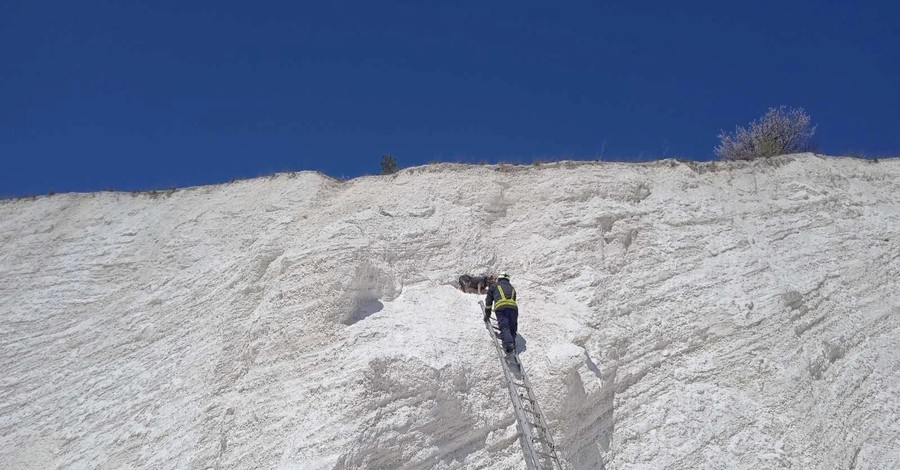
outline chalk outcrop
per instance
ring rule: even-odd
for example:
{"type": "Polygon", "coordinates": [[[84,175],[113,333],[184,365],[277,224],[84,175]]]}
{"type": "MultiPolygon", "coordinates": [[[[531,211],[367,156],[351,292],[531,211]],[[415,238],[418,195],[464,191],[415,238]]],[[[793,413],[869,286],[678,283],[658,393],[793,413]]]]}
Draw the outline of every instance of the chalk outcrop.
{"type": "Polygon", "coordinates": [[[451,286],[460,273],[508,270],[520,295],[523,359],[569,469],[900,468],[900,160],[863,161],[806,154],[752,162],[688,163],[671,160],[642,164],[565,162],[530,167],[436,164],[342,183],[308,171],[160,194],[95,193],[0,201],[0,468],[371,469],[379,468],[492,469],[524,468],[508,398],[473,296],[451,286]]]}

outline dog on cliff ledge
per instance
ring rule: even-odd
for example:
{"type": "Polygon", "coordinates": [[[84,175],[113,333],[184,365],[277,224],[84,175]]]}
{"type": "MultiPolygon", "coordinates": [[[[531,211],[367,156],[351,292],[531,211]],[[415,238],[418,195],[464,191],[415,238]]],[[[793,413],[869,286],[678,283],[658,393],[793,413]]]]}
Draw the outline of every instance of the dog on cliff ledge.
{"type": "Polygon", "coordinates": [[[487,274],[479,276],[473,276],[468,274],[464,274],[458,277],[458,288],[465,293],[470,293],[485,294],[489,286],[496,281],[496,276],[494,275],[487,274]]]}

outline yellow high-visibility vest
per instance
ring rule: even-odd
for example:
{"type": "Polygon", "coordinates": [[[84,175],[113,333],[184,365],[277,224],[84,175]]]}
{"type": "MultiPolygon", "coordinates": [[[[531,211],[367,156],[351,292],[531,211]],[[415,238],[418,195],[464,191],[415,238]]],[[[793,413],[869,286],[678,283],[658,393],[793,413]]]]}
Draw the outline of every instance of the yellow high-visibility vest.
{"type": "Polygon", "coordinates": [[[511,295],[508,299],[503,290],[502,286],[498,284],[497,287],[500,297],[500,299],[494,302],[494,310],[496,310],[505,307],[517,307],[516,299],[516,293],[514,287],[512,290],[511,295]]]}

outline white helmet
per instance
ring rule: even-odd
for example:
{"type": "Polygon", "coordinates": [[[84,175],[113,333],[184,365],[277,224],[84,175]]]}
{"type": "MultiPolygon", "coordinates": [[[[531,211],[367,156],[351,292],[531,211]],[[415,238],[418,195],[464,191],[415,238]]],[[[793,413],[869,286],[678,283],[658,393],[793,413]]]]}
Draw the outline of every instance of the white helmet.
{"type": "Polygon", "coordinates": [[[497,276],[498,279],[505,279],[509,280],[509,274],[505,271],[501,271],[497,276]]]}

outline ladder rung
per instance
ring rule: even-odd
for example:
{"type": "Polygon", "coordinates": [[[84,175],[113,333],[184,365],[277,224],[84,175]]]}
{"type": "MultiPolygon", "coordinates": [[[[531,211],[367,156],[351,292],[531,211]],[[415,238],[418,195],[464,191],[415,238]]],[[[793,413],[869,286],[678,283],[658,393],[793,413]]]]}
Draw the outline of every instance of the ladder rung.
{"type": "Polygon", "coordinates": [[[534,423],[529,421],[526,421],[526,423],[532,426],[532,427],[546,431],[546,428],[545,428],[539,424],[534,423]]]}
{"type": "MultiPolygon", "coordinates": [[[[538,444],[544,444],[544,447],[547,447],[546,452],[552,455],[552,454],[557,451],[552,447],[547,444],[547,441],[535,439],[532,439],[533,443],[538,444]]],[[[542,452],[536,448],[534,450],[538,452],[542,452]]]]}

